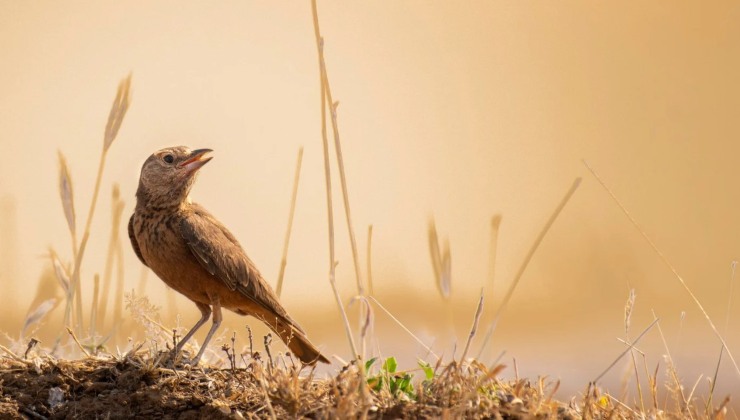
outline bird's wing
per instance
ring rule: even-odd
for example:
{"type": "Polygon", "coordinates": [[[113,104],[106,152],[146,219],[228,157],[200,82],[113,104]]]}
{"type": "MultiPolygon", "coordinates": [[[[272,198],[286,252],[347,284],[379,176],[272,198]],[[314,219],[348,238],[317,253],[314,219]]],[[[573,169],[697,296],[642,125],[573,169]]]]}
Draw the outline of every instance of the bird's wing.
{"type": "Polygon", "coordinates": [[[148,266],[144,259],[138,244],[138,242],[135,236],[134,227],[134,219],[135,215],[133,213],[128,224],[128,234],[134,251],[137,256],[144,265],[148,266]]]}
{"type": "Polygon", "coordinates": [[[199,205],[193,204],[192,211],[182,218],[180,225],[181,234],[192,253],[202,266],[211,274],[222,280],[231,289],[237,291],[250,299],[269,313],[274,314],[296,326],[298,330],[302,331],[298,325],[290,318],[285,310],[278,301],[274,293],[262,277],[252,261],[248,257],[234,236],[217,220],[199,205]]]}

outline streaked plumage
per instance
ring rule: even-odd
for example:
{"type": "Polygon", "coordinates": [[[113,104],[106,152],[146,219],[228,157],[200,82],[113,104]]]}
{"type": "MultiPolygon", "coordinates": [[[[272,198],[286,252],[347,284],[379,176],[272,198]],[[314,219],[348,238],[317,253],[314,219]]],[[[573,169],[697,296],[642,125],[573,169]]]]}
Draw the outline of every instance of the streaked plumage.
{"type": "Polygon", "coordinates": [[[190,202],[188,196],[197,172],[211,158],[203,158],[210,149],[191,150],[185,147],[174,147],[161,150],[151,155],[143,165],[138,189],[136,209],[129,222],[128,230],[133,249],[141,261],[153,271],[168,285],[194,302],[201,311],[202,317],[180,342],[175,351],[179,352],[182,347],[213,313],[213,324],[194,363],[199,361],[205,348],[220,324],[222,307],[242,315],[252,315],[267,324],[288,346],[295,355],[305,363],[329,362],[307,338],[305,332],[287,313],[272,290],[231,232],[200,205],[190,202]]]}

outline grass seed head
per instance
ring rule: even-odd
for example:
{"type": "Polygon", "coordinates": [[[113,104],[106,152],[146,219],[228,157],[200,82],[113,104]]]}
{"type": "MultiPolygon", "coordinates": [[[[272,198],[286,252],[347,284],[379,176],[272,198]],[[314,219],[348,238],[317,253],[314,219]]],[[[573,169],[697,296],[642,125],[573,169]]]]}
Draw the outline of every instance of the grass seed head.
{"type": "Polygon", "coordinates": [[[59,150],[58,154],[60,166],[59,179],[59,191],[65,216],[70,232],[74,235],[76,231],[76,222],[74,202],[73,186],[66,160],[63,154],[59,150]]]}
{"type": "Polygon", "coordinates": [[[129,76],[122,80],[119,84],[116,96],[113,103],[106,126],[105,130],[103,150],[106,152],[116,137],[126,113],[130,105],[131,98],[130,89],[132,75],[130,73],[129,76]]]}

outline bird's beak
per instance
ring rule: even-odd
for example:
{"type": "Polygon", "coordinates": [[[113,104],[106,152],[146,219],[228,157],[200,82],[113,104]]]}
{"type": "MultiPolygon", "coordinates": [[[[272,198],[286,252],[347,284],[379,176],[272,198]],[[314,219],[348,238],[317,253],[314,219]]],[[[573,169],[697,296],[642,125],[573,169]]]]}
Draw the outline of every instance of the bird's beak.
{"type": "Polygon", "coordinates": [[[208,153],[213,151],[210,149],[198,149],[192,151],[189,158],[178,165],[179,167],[184,169],[188,175],[193,173],[199,169],[213,158],[211,157],[203,158],[208,153]]]}

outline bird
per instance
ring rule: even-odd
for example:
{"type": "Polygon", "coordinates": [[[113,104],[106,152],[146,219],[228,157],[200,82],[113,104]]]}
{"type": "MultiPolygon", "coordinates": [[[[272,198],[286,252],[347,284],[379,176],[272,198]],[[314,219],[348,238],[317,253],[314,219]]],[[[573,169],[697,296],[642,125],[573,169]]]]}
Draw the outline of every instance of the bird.
{"type": "Polygon", "coordinates": [[[278,335],[294,355],[304,363],[312,365],[318,362],[329,363],[328,359],[310,342],[304,330],[289,315],[272,289],[232,233],[202,206],[191,201],[189,196],[199,170],[212,159],[211,149],[190,149],[184,146],[163,148],[149,156],[142,166],[136,196],[136,206],[128,225],[128,232],[134,252],[142,263],[149,268],[168,286],[194,302],[202,316],[172,350],[174,355],[179,354],[185,344],[208,320],[212,313],[212,324],[198,353],[190,362],[194,366],[198,364],[209,342],[222,322],[222,308],[259,319],[278,335]]]}

